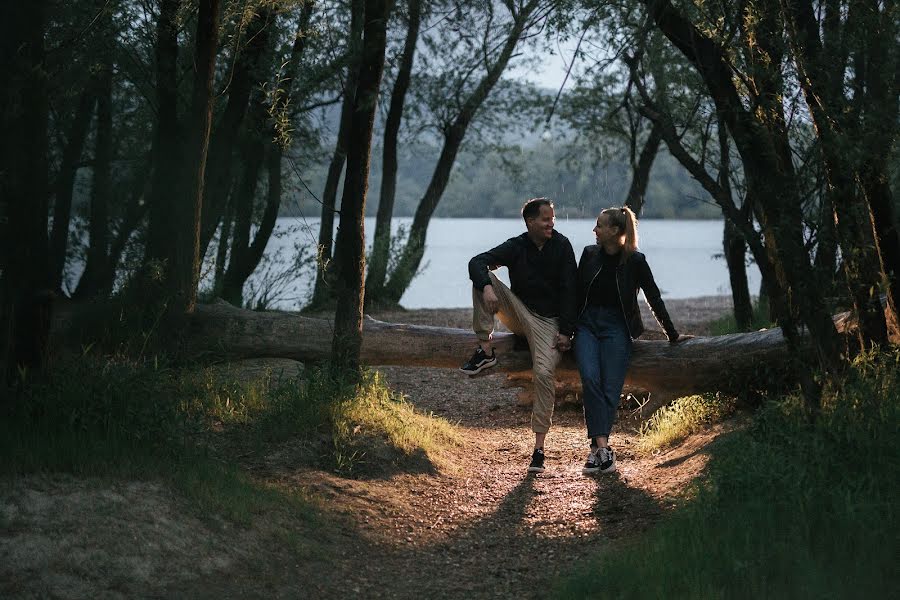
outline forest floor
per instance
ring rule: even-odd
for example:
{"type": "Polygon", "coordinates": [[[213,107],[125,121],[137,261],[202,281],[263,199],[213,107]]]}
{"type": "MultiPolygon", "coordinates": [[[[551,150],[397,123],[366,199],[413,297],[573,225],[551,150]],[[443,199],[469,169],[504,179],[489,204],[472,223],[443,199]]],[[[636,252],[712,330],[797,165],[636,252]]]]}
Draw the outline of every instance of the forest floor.
{"type": "MultiPolygon", "coordinates": [[[[0,597],[109,598],[158,597],[295,598],[436,598],[546,597],[552,583],[601,547],[614,548],[658,522],[705,469],[708,444],[735,425],[720,424],[654,456],[637,453],[637,421],[623,410],[613,439],[619,467],[615,474],[585,477],[580,473],[587,451],[580,406],[559,405],[546,443],[547,471],[536,476],[525,473],[531,451],[530,409],[516,405],[517,388],[507,386],[505,374],[491,372],[471,379],[451,369],[380,367],[390,386],[406,395],[417,410],[445,418],[456,426],[462,443],[445,451],[438,461],[423,461],[419,470],[399,472],[375,463],[350,478],[310,466],[302,460],[303,449],[287,442],[262,455],[250,453],[237,459],[240,467],[265,486],[300,496],[313,507],[311,519],[281,508],[254,515],[249,523],[237,524],[203,511],[161,482],[87,478],[56,474],[33,475],[0,481],[0,597]]],[[[675,323],[683,333],[705,334],[706,323],[731,309],[728,297],[666,301],[675,323]]],[[[472,311],[453,309],[374,314],[380,320],[466,327],[472,311]]],[[[378,455],[361,460],[378,463],[378,455]]]]}

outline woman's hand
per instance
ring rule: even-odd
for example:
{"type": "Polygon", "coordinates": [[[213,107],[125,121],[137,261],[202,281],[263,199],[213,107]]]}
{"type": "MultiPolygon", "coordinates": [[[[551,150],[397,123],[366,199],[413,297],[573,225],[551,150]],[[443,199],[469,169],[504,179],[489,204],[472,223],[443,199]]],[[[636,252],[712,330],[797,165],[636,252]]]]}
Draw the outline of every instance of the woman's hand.
{"type": "Polygon", "coordinates": [[[561,333],[557,335],[555,342],[551,346],[555,348],[562,353],[571,349],[571,338],[561,333]]]}
{"type": "Polygon", "coordinates": [[[679,337],[673,341],[669,341],[671,345],[676,345],[688,340],[693,339],[697,336],[690,334],[682,334],[684,335],[679,335],[679,337]]]}

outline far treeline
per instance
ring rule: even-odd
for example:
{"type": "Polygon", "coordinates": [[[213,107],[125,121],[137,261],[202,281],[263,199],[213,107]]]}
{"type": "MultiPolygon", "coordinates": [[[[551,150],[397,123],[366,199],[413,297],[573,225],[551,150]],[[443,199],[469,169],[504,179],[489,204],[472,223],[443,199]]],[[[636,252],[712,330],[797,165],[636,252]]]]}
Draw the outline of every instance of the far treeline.
{"type": "MultiPolygon", "coordinates": [[[[559,218],[595,218],[601,209],[624,203],[631,179],[631,169],[624,157],[614,156],[602,163],[592,156],[589,161],[574,155],[580,149],[566,138],[557,143],[524,142],[503,148],[485,148],[474,151],[461,150],[440,203],[433,216],[448,218],[519,218],[522,205],[526,199],[539,196],[553,198],[559,218]]],[[[646,218],[722,219],[721,209],[709,198],[707,193],[665,149],[661,148],[650,172],[642,214],[646,218]]],[[[415,213],[421,192],[426,187],[440,148],[421,143],[402,145],[399,150],[394,217],[412,217],[415,213]]],[[[302,217],[319,216],[320,206],[316,199],[301,190],[296,199],[283,207],[281,216],[302,217]]],[[[369,187],[378,190],[381,184],[381,147],[374,146],[369,187]]],[[[312,166],[305,182],[314,190],[321,189],[328,169],[326,165],[312,166]]],[[[377,203],[371,202],[366,205],[366,215],[373,218],[377,213],[377,203]]]]}
{"type": "Polygon", "coordinates": [[[700,193],[673,172],[676,161],[724,216],[723,249],[731,274],[736,320],[747,328],[752,310],[744,267],[749,257],[759,266],[770,311],[796,352],[804,395],[814,409],[822,380],[808,375],[816,369],[827,378],[840,373],[853,353],[898,335],[900,243],[897,227],[896,181],[900,47],[897,2],[774,0],[729,2],[507,0],[501,3],[429,0],[96,0],[72,3],[35,0],[3,4],[0,49],[6,79],[2,95],[0,354],[8,382],[43,364],[53,308],[64,300],[120,300],[123,313],[146,325],[174,322],[195,310],[203,257],[215,263],[213,295],[241,305],[245,281],[259,265],[279,214],[302,193],[315,196],[323,226],[317,243],[318,273],[312,305],[335,310],[333,360],[351,373],[358,369],[363,305],[396,305],[422,262],[429,220],[436,215],[492,211],[508,217],[528,194],[583,195],[586,217],[602,205],[624,203],[649,217],[700,193]],[[509,80],[509,67],[556,48],[561,38],[576,44],[567,91],[557,97],[509,80]],[[830,315],[841,306],[858,316],[857,336],[849,344],[838,336],[830,315]],[[389,239],[391,217],[402,212],[414,216],[403,241],[389,239]],[[366,256],[362,227],[367,208],[376,214],[373,250],[366,256]],[[540,140],[517,151],[504,141],[524,131],[540,140]],[[73,286],[61,285],[76,258],[86,266],[73,286]],[[322,113],[339,109],[336,134],[324,129],[322,113]],[[76,182],[84,183],[88,202],[75,207],[76,182]],[[318,179],[313,171],[324,155],[327,169],[318,179]]]}

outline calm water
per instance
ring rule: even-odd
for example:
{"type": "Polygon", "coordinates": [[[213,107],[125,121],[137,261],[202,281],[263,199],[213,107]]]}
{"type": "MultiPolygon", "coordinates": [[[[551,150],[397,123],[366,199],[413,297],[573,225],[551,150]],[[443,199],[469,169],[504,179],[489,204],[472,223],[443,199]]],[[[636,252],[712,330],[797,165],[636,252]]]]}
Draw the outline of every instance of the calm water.
{"type": "MultiPolygon", "coordinates": [[[[461,307],[471,306],[471,283],[468,278],[467,262],[473,256],[525,231],[522,219],[446,219],[434,218],[429,227],[421,273],[415,278],[400,303],[407,308],[461,307]]],[[[722,222],[718,221],[694,220],[659,220],[647,219],[639,222],[640,248],[645,253],[664,298],[683,298],[696,296],[730,294],[728,274],[724,259],[715,257],[721,253],[722,222]]],[[[313,248],[318,238],[319,219],[280,218],[276,230],[292,233],[271,239],[268,254],[280,250],[285,257],[293,251],[295,243],[313,248]]],[[[559,220],[555,227],[570,239],[578,259],[584,246],[594,243],[593,219],[559,220]]],[[[295,308],[309,293],[312,274],[307,272],[298,280],[286,283],[280,288],[275,306],[279,308],[295,308]]],[[[760,279],[758,270],[753,264],[748,270],[751,292],[758,290],[760,279]]],[[[368,244],[374,229],[374,218],[368,218],[365,223],[368,244]]],[[[394,219],[394,229],[411,224],[411,219],[394,219]]],[[[501,267],[497,274],[508,283],[507,271],[501,267]]]]}

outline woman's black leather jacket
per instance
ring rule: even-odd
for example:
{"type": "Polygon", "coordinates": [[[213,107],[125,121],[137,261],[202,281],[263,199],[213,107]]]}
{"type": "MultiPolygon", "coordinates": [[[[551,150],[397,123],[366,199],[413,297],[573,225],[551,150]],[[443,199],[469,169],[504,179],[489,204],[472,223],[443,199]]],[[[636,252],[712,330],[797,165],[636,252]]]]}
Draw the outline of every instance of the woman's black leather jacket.
{"type": "MultiPolygon", "coordinates": [[[[660,325],[664,330],[670,342],[676,341],[679,336],[670,318],[644,254],[636,251],[624,261],[616,266],[616,281],[619,297],[630,335],[634,340],[645,331],[637,301],[637,291],[642,289],[653,314],[660,325]]],[[[593,280],[601,269],[603,248],[599,244],[585,247],[578,265],[577,287],[578,309],[579,317],[586,307],[588,291],[593,280]]]]}

